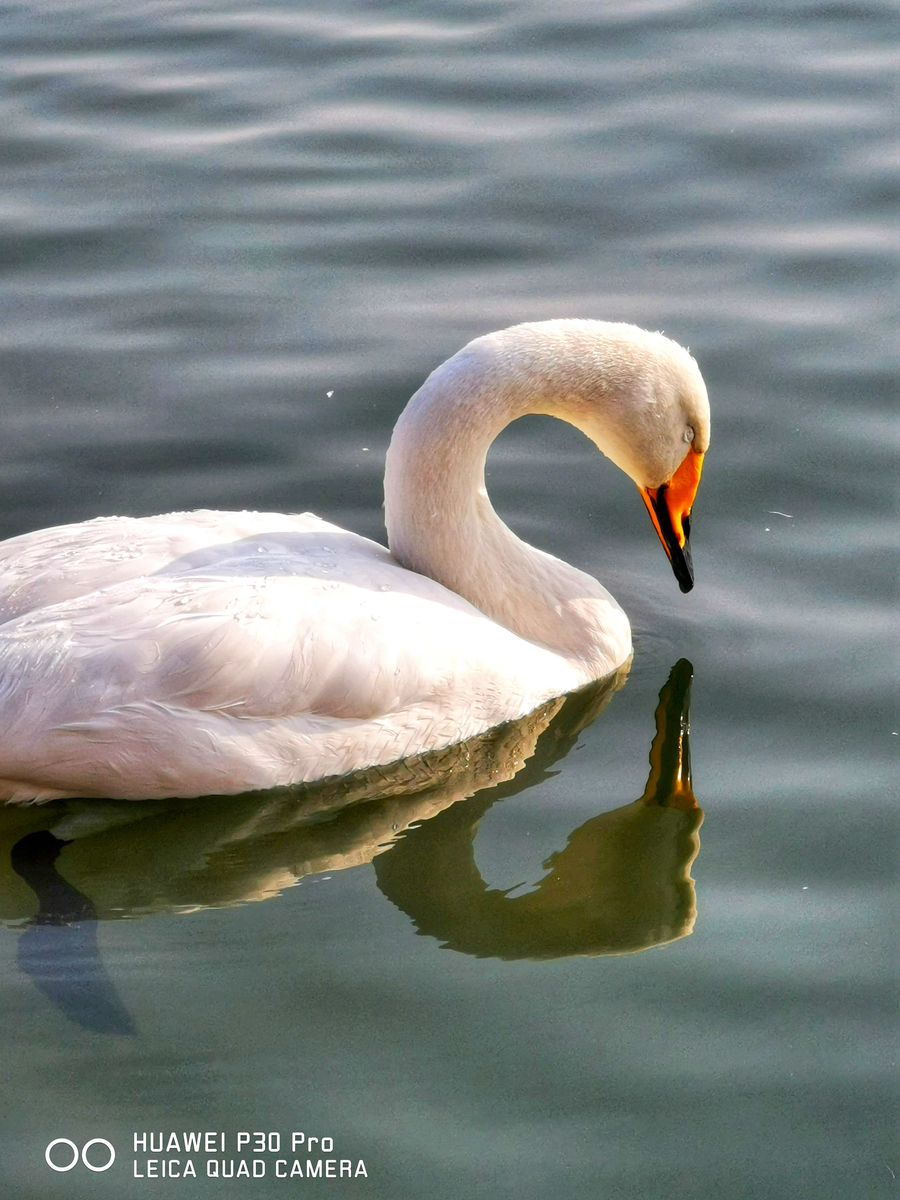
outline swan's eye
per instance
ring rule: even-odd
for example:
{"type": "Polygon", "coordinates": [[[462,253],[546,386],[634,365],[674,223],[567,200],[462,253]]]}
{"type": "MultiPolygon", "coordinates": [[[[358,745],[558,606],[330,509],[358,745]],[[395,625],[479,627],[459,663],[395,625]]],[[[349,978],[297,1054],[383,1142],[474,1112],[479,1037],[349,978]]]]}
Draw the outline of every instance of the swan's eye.
{"type": "Polygon", "coordinates": [[[689,426],[685,428],[683,436],[683,440],[688,444],[692,443],[694,439],[695,433],[694,429],[689,426]]]}

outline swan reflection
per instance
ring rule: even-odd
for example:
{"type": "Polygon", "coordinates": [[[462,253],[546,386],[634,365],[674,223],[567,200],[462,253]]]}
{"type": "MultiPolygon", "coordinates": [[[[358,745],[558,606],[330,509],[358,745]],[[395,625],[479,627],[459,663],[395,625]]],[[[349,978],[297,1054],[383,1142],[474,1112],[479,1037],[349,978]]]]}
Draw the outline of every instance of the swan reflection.
{"type": "Polygon", "coordinates": [[[424,933],[463,953],[504,958],[542,958],[635,951],[688,935],[696,913],[690,866],[697,852],[701,813],[691,792],[688,740],[689,663],[680,661],[659,695],[648,785],[639,800],[587,820],[546,863],[547,873],[534,891],[516,897],[486,887],[475,864],[473,843],[478,824],[491,805],[542,781],[625,681],[626,668],[570,697],[550,702],[528,716],[454,747],[309,787],[191,801],[130,802],[74,800],[0,811],[0,919],[21,929],[18,964],[69,1017],[90,1028],[127,1033],[131,1026],[98,957],[95,921],[201,909],[268,899],[306,876],[374,861],[378,887],[424,933]]]}

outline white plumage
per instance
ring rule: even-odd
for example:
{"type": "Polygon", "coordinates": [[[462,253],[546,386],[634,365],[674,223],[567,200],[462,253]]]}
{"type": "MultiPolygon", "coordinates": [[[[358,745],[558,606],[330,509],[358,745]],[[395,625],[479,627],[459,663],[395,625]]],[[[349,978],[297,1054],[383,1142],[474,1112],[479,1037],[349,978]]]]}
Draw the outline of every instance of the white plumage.
{"type": "Polygon", "coordinates": [[[631,653],[629,623],[610,595],[594,579],[520,541],[495,517],[483,487],[484,454],[499,429],[525,412],[551,412],[579,426],[653,497],[675,483],[686,453],[700,459],[708,441],[708,407],[700,374],[690,356],[665,338],[627,326],[585,321],[555,321],[513,328],[475,341],[432,374],[399,420],[385,468],[386,514],[391,550],[312,516],[202,511],[139,519],[113,517],[40,531],[0,543],[0,796],[19,802],[79,795],[142,798],[230,793],[320,779],[462,741],[614,670],[631,653]]]}

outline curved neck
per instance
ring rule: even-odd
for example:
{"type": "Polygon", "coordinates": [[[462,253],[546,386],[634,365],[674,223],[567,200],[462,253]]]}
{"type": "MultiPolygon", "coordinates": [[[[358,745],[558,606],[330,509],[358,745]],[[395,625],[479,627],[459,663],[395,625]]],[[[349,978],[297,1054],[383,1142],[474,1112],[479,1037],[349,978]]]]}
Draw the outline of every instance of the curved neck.
{"type": "Polygon", "coordinates": [[[593,578],[518,539],[494,512],[485,490],[484,469],[487,452],[496,435],[513,420],[528,413],[566,414],[510,371],[510,362],[495,363],[464,351],[435,371],[409,402],[395,428],[385,464],[385,513],[390,551],[403,566],[434,579],[519,636],[565,657],[585,681],[596,678],[621,664],[631,650],[627,621],[609,593],[593,578]]]}

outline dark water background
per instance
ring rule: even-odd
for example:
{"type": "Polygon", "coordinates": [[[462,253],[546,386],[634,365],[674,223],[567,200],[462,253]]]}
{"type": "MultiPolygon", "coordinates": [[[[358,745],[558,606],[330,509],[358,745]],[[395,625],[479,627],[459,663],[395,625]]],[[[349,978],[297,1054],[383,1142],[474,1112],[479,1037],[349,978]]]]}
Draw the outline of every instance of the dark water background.
{"type": "Polygon", "coordinates": [[[713,404],[713,440],[694,516],[696,591],[679,594],[633,487],[571,430],[539,418],[521,422],[496,444],[488,481],[497,509],[521,535],[603,578],[633,619],[637,651],[629,683],[551,779],[493,808],[480,826],[477,864],[493,888],[537,882],[543,861],[587,817],[641,795],[657,690],[677,657],[695,663],[692,745],[696,794],[705,811],[693,936],[637,955],[509,963],[440,949],[379,893],[371,865],[308,879],[265,902],[98,925],[103,964],[138,1032],[108,1037],[74,1023],[17,968],[15,927],[3,936],[3,1061],[9,1116],[0,1170],[9,1197],[288,1195],[300,1190],[384,1198],[704,1197],[841,1200],[897,1194],[895,946],[889,918],[896,853],[896,334],[899,14],[895,3],[646,0],[556,3],[61,3],[45,0],[0,9],[2,224],[0,243],[0,528],[4,536],[115,511],[138,515],[198,506],[312,511],[380,539],[381,470],[393,420],[424,374],[471,336],[521,320],[571,315],[635,321],[687,343],[702,365],[713,404]],[[131,1177],[132,1130],[305,1130],[334,1137],[339,1157],[364,1158],[370,1177],[348,1181],[150,1181],[131,1177]],[[109,1137],[121,1156],[109,1173],[51,1173],[42,1156],[51,1138],[109,1137]]]}

